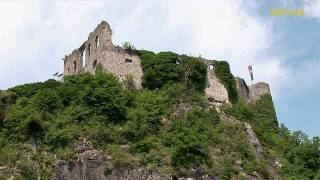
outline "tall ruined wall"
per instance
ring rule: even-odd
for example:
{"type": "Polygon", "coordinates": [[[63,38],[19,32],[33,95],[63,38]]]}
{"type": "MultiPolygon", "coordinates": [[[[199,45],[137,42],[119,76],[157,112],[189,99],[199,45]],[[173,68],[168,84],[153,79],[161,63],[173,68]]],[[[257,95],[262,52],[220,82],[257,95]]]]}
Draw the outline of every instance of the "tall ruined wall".
{"type": "Polygon", "coordinates": [[[263,82],[259,82],[250,86],[247,86],[246,82],[242,79],[238,77],[236,77],[237,87],[240,96],[241,96],[246,100],[251,103],[253,103],[260,99],[260,97],[266,94],[271,94],[270,89],[268,84],[263,82]]]}
{"type": "Polygon", "coordinates": [[[83,72],[87,72],[94,73],[98,64],[102,65],[104,70],[113,74],[121,80],[125,80],[129,76],[131,76],[134,83],[137,88],[141,88],[142,76],[143,74],[140,62],[140,58],[136,55],[129,52],[118,46],[114,46],[111,39],[112,31],[108,23],[103,20],[92,33],[91,31],[87,41],[85,41],[81,47],[75,50],[69,55],[64,58],[64,75],[70,75],[77,74],[83,72]]]}
{"type": "Polygon", "coordinates": [[[216,60],[209,60],[203,59],[203,62],[207,64],[208,65],[207,78],[207,86],[205,90],[205,92],[206,96],[210,99],[212,99],[217,102],[229,102],[228,97],[228,93],[225,87],[224,86],[218,79],[215,75],[214,71],[215,65],[216,60]]]}
{"type": "Polygon", "coordinates": [[[77,49],[76,49],[69,55],[65,56],[64,61],[64,74],[67,75],[77,74],[81,72],[82,72],[83,68],[83,61],[81,60],[82,56],[80,51],[77,49]]]}
{"type": "Polygon", "coordinates": [[[238,77],[235,77],[237,89],[238,89],[239,96],[243,97],[246,101],[249,101],[250,97],[249,96],[249,89],[245,81],[243,81],[245,80],[238,77]]]}

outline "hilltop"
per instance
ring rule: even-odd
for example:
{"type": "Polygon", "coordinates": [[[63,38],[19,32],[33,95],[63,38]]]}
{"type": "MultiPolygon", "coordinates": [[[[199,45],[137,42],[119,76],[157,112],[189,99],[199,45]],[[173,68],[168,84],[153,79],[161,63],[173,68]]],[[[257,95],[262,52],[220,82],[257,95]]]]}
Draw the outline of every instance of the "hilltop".
{"type": "Polygon", "coordinates": [[[62,83],[52,79],[48,81],[17,86],[0,93],[0,177],[5,178],[30,179],[170,179],[184,178],[207,179],[314,179],[319,176],[320,160],[320,141],[318,137],[311,139],[301,132],[289,132],[285,126],[278,123],[270,91],[264,91],[260,94],[252,93],[251,89],[259,88],[262,84],[252,87],[247,87],[244,81],[233,76],[226,61],[216,61],[212,70],[201,58],[166,52],[155,53],[143,50],[134,51],[135,55],[139,56],[143,73],[140,89],[130,78],[121,80],[113,74],[109,73],[98,63],[95,71],[65,76],[62,83]],[[205,93],[208,83],[207,76],[211,76],[224,86],[228,101],[218,101],[205,93]]]}

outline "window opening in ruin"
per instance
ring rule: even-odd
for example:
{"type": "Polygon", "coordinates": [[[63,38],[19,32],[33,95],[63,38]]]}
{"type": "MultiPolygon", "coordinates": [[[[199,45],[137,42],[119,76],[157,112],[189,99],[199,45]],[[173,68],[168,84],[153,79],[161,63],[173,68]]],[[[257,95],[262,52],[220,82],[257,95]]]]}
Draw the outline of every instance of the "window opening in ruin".
{"type": "Polygon", "coordinates": [[[95,46],[98,47],[100,43],[99,37],[97,36],[96,35],[95,42],[95,46]]]}
{"type": "Polygon", "coordinates": [[[86,64],[86,53],[84,50],[82,53],[82,58],[81,56],[82,60],[82,66],[84,67],[86,64]]]}
{"type": "Polygon", "coordinates": [[[214,67],[214,65],[212,64],[209,65],[209,70],[212,70],[214,67]]]}
{"type": "Polygon", "coordinates": [[[92,67],[94,69],[96,69],[97,64],[97,60],[94,60],[92,67]]]}
{"type": "Polygon", "coordinates": [[[125,63],[132,63],[132,60],[130,59],[125,59],[125,63]]]}
{"type": "Polygon", "coordinates": [[[180,63],[180,61],[178,60],[176,60],[176,64],[179,65],[180,63]]]}
{"type": "Polygon", "coordinates": [[[89,44],[88,47],[88,55],[92,54],[91,53],[91,44],[89,44]]]}
{"type": "Polygon", "coordinates": [[[76,61],[73,61],[74,69],[75,71],[76,69],[76,61]]]}
{"type": "Polygon", "coordinates": [[[67,70],[67,74],[69,74],[70,70],[68,66],[67,70]]]}

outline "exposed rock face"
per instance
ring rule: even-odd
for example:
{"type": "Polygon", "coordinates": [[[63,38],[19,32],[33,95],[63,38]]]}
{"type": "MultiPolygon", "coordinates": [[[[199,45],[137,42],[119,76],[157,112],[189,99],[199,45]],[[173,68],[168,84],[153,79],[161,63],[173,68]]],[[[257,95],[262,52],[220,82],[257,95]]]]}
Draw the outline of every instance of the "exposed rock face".
{"type": "Polygon", "coordinates": [[[256,155],[257,154],[259,159],[261,160],[263,157],[263,148],[259,140],[256,136],[256,135],[252,129],[249,123],[245,122],[244,124],[246,129],[246,133],[249,141],[252,146],[253,146],[256,151],[256,155]]]}
{"type": "Polygon", "coordinates": [[[104,154],[101,152],[93,148],[92,144],[84,139],[76,143],[76,147],[75,150],[77,151],[79,158],[76,160],[69,162],[62,160],[58,160],[55,165],[55,179],[60,180],[105,180],[109,179],[122,180],[137,180],[135,179],[144,180],[161,180],[172,179],[171,175],[160,175],[159,173],[147,170],[142,168],[130,169],[119,169],[109,170],[108,167],[112,167],[112,157],[104,154]]]}
{"type": "Polygon", "coordinates": [[[71,162],[68,162],[60,160],[56,162],[55,169],[55,179],[64,180],[71,180],[75,179],[80,180],[91,179],[95,179],[99,180],[106,179],[105,174],[105,167],[110,164],[111,164],[111,157],[109,157],[102,155],[102,153],[96,150],[89,150],[79,154],[79,160],[71,162]]]}
{"type": "Polygon", "coordinates": [[[139,56],[136,55],[118,46],[114,46],[111,39],[112,31],[108,23],[104,21],[101,22],[93,32],[90,33],[88,40],[83,43],[79,48],[74,50],[70,55],[66,55],[64,59],[64,75],[69,75],[78,74],[83,72],[87,72],[94,73],[98,64],[102,65],[104,70],[113,74],[121,80],[126,80],[128,76],[132,76],[132,80],[134,81],[134,85],[138,88],[141,87],[142,75],[143,75],[139,56]]]}

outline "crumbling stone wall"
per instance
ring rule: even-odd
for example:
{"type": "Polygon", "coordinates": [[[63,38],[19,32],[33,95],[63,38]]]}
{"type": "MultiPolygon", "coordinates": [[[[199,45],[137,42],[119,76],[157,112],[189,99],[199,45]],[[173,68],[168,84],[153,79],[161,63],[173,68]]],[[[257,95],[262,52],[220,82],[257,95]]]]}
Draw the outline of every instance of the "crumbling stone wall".
{"type": "Polygon", "coordinates": [[[129,76],[131,76],[135,86],[139,89],[141,87],[142,77],[143,73],[142,70],[139,56],[136,55],[118,46],[114,46],[111,39],[112,31],[108,23],[104,21],[102,21],[93,32],[90,33],[88,40],[83,43],[79,48],[74,50],[70,55],[66,55],[64,59],[64,75],[69,75],[78,74],[84,72],[94,73],[98,64],[102,65],[104,70],[113,74],[121,80],[125,80],[129,76]]]}
{"type": "Polygon", "coordinates": [[[236,82],[239,95],[243,97],[247,102],[254,103],[264,95],[267,94],[271,94],[270,89],[268,84],[263,82],[259,82],[250,86],[247,86],[246,82],[242,79],[238,77],[236,77],[236,82]]]}
{"type": "Polygon", "coordinates": [[[249,89],[245,81],[243,81],[245,80],[239,77],[235,77],[237,89],[238,89],[239,96],[240,96],[246,100],[247,101],[249,101],[250,97],[249,96],[249,89]]]}
{"type": "Polygon", "coordinates": [[[207,86],[205,90],[205,93],[208,98],[213,100],[216,102],[220,102],[224,103],[225,102],[229,102],[228,97],[228,93],[225,87],[224,86],[218,79],[215,75],[214,71],[215,65],[216,60],[210,60],[202,59],[204,60],[202,61],[208,65],[207,78],[207,86]]]}
{"type": "Polygon", "coordinates": [[[250,101],[253,102],[257,101],[262,96],[266,94],[271,94],[270,91],[269,85],[268,84],[263,82],[259,82],[259,83],[251,85],[249,88],[249,91],[250,101]]]}

